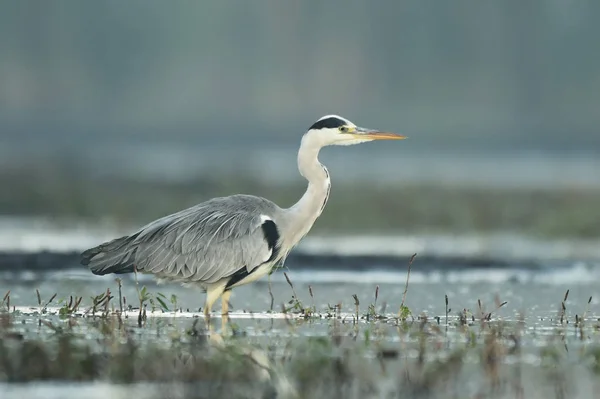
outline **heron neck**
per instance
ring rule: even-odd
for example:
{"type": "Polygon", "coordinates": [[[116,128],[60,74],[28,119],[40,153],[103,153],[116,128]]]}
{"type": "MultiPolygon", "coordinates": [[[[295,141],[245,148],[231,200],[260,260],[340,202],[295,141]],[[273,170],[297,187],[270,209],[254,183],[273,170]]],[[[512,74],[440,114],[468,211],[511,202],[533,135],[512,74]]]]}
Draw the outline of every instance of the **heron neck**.
{"type": "Polygon", "coordinates": [[[299,201],[289,208],[289,214],[291,219],[289,225],[294,231],[288,232],[291,239],[291,245],[295,245],[304,235],[306,235],[316,220],[320,215],[328,199],[330,186],[330,180],[328,170],[318,161],[318,155],[322,145],[304,136],[298,155],[298,167],[301,175],[308,180],[308,186],[306,191],[299,201]]]}

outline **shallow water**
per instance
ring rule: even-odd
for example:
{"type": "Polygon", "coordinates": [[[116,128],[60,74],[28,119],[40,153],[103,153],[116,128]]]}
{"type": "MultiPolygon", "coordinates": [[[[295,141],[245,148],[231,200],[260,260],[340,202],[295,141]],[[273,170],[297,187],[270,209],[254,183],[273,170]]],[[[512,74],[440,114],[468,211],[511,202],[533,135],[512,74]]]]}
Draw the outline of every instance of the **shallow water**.
{"type": "MultiPolygon", "coordinates": [[[[4,238],[0,255],[0,297],[10,290],[11,330],[25,342],[40,341],[52,346],[57,334],[47,323],[65,330],[70,322],[53,314],[72,297],[83,297],[80,312],[92,309],[92,298],[110,290],[113,299],[109,309],[120,310],[119,296],[125,299],[123,309],[139,307],[138,288],[145,287],[151,295],[162,293],[169,309],[166,313],[146,302],[147,320],[139,327],[135,308],[122,323],[140,346],[173,345],[174,337],[185,336],[196,321],[203,325],[199,334],[209,340],[215,336],[238,348],[247,348],[277,363],[276,397],[287,397],[281,382],[297,388],[303,371],[317,368],[311,365],[295,368],[314,344],[313,339],[324,339],[328,346],[322,352],[339,354],[342,349],[356,356],[344,358],[346,373],[356,383],[346,397],[384,397],[415,388],[412,397],[444,397],[448,390],[461,397],[557,397],[590,398],[598,391],[597,374],[600,370],[600,275],[598,247],[586,242],[537,242],[516,237],[439,237],[335,238],[307,240],[280,271],[253,284],[236,288],[231,299],[232,311],[228,326],[221,325],[219,302],[213,307],[216,330],[206,331],[202,312],[204,293],[175,284],[157,285],[150,276],[138,275],[138,287],[133,275],[121,275],[121,293],[115,275],[95,276],[77,264],[77,251],[104,237],[117,234],[109,229],[101,234],[84,229],[45,230],[23,224],[21,233],[15,236],[0,227],[4,238]],[[490,375],[499,375],[503,388],[492,395],[488,389],[490,375]],[[404,322],[395,318],[404,297],[411,314],[404,322]],[[376,384],[376,393],[365,394],[356,384],[376,384]],[[408,289],[406,285],[408,257],[418,251],[411,268],[408,289]],[[381,363],[380,355],[384,350],[399,354],[381,363]],[[453,366],[451,359],[456,350],[461,353],[460,366],[453,366]],[[366,318],[370,306],[385,319],[366,318]],[[303,318],[297,311],[314,307],[311,316],[303,318]],[[458,369],[450,378],[443,367],[458,369]],[[424,341],[427,352],[419,367],[424,341]],[[489,360],[494,347],[502,351],[489,360]],[[490,312],[490,320],[482,323],[482,316],[490,312]],[[503,332],[490,341],[497,328],[503,332]],[[419,390],[432,389],[427,395],[419,390]]],[[[156,380],[140,382],[134,378],[128,385],[114,385],[105,379],[84,382],[1,384],[2,398],[33,397],[94,397],[143,395],[150,399],[169,391],[172,397],[190,397],[189,390],[205,392],[195,385],[177,394],[178,387],[158,387],[156,380]]],[[[106,354],[98,324],[88,318],[76,317],[75,333],[83,335],[85,342],[106,354]]],[[[240,391],[231,397],[257,397],[257,393],[240,382],[240,391]]],[[[336,397],[324,387],[312,391],[312,397],[336,397]]],[[[329,379],[326,363],[311,379],[329,379]]],[[[170,353],[181,355],[178,345],[170,353]]]]}
{"type": "MultiPolygon", "coordinates": [[[[261,376],[263,366],[270,370],[265,380],[272,384],[278,397],[305,397],[292,395],[303,383],[295,381],[308,378],[316,384],[324,377],[331,387],[332,382],[320,356],[335,359],[343,353],[354,354],[343,358],[346,370],[358,385],[376,383],[377,389],[369,395],[354,393],[334,396],[324,388],[313,388],[309,397],[445,397],[450,394],[461,397],[517,397],[538,398],[561,397],[592,398],[600,387],[594,371],[600,367],[600,333],[596,316],[586,315],[584,326],[575,327],[573,312],[567,312],[563,324],[559,322],[554,310],[534,306],[522,321],[509,304],[494,312],[489,321],[482,322],[480,313],[470,314],[462,321],[454,309],[446,322],[444,304],[440,313],[433,303],[427,323],[416,314],[404,322],[390,318],[367,322],[361,309],[357,323],[354,312],[324,311],[307,319],[300,314],[234,311],[225,325],[220,315],[213,315],[208,330],[202,313],[148,311],[146,320],[139,326],[137,309],[121,314],[124,327],[118,327],[114,317],[110,328],[105,328],[106,319],[82,318],[81,313],[90,308],[84,306],[71,327],[68,318],[58,318],[58,307],[48,307],[42,311],[38,306],[13,308],[13,332],[20,334],[22,341],[39,340],[51,348],[60,341],[61,331],[74,331],[97,352],[115,355],[114,345],[124,346],[123,336],[117,331],[125,331],[140,349],[133,362],[136,369],[148,367],[141,353],[163,348],[173,357],[155,359],[160,374],[165,372],[163,366],[174,362],[176,369],[198,355],[178,343],[198,324],[198,333],[209,348],[224,350],[228,344],[250,356],[260,366],[256,372],[261,376]],[[399,381],[410,372],[414,381],[399,381]],[[491,388],[490,380],[498,379],[497,388],[491,388]],[[456,368],[448,377],[447,367],[456,368]],[[323,366],[323,371],[309,369],[323,366]],[[300,377],[297,372],[313,376],[300,377]]],[[[170,387],[157,379],[143,380],[126,384],[112,384],[101,381],[52,383],[41,381],[31,384],[0,384],[2,398],[33,397],[77,398],[87,391],[86,397],[142,395],[146,398],[162,398],[167,391],[172,398],[211,397],[208,393],[218,389],[205,380],[188,388],[184,382],[170,387]]],[[[230,385],[225,392],[231,397],[259,397],[260,388],[239,381],[239,391],[230,385]]],[[[451,305],[462,296],[469,299],[471,287],[458,293],[451,305]]],[[[574,296],[567,308],[580,305],[578,296],[574,296]]],[[[333,291],[329,285],[315,285],[324,291],[333,291]]],[[[237,364],[241,360],[234,358],[227,361],[237,364]]],[[[95,284],[81,285],[84,290],[95,284]]],[[[414,312],[419,308],[410,304],[414,312]]]]}
{"type": "MultiPolygon", "coordinates": [[[[476,310],[478,298],[488,308],[492,306],[496,297],[508,303],[500,310],[503,316],[512,317],[521,312],[534,319],[554,317],[560,308],[565,292],[569,290],[568,299],[565,303],[568,313],[581,315],[588,305],[588,299],[592,297],[587,314],[599,314],[600,295],[598,283],[594,281],[573,283],[561,283],[548,277],[548,281],[532,282],[505,281],[495,283],[472,277],[472,282],[466,275],[459,279],[456,275],[434,281],[410,279],[405,303],[416,313],[424,312],[432,316],[445,314],[445,294],[449,299],[449,306],[456,311],[466,309],[476,310]]],[[[320,312],[341,302],[343,312],[353,312],[355,308],[353,295],[356,294],[363,308],[375,302],[375,294],[378,286],[378,310],[385,306],[384,313],[396,312],[404,294],[406,274],[398,273],[379,276],[368,273],[346,273],[346,281],[319,281],[319,273],[286,271],[300,300],[307,306],[315,305],[320,312]]],[[[43,303],[56,293],[55,302],[69,296],[81,296],[87,299],[105,292],[108,287],[115,296],[119,291],[114,276],[85,276],[78,272],[56,272],[44,274],[31,274],[26,280],[0,279],[0,286],[5,291],[10,289],[11,303],[20,306],[37,306],[36,288],[40,292],[43,303]]],[[[259,312],[270,310],[271,306],[268,277],[253,284],[236,288],[231,298],[231,304],[234,311],[259,312]]],[[[173,284],[158,285],[150,278],[143,276],[137,280],[140,287],[145,286],[152,292],[164,294],[168,298],[176,294],[178,307],[194,311],[203,306],[205,294],[198,290],[173,284]]],[[[275,311],[292,298],[293,292],[281,271],[271,276],[271,287],[275,311]]],[[[120,276],[122,283],[122,294],[130,305],[138,306],[133,299],[137,297],[136,281],[132,275],[120,276]]],[[[218,303],[213,310],[218,310],[218,303]]]]}

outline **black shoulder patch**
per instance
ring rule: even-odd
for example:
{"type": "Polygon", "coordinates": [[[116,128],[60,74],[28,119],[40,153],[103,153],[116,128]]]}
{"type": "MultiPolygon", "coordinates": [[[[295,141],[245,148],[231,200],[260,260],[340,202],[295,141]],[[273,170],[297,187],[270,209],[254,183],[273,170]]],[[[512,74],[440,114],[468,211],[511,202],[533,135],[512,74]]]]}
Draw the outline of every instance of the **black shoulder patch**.
{"type": "MultiPolygon", "coordinates": [[[[279,232],[275,223],[271,220],[266,220],[261,226],[263,234],[268,246],[268,248],[272,250],[272,253],[268,260],[263,263],[267,263],[275,259],[279,252],[279,247],[278,243],[280,236],[279,232]]],[[[247,271],[247,267],[245,265],[237,271],[232,275],[225,288],[227,290],[234,285],[248,276],[253,272],[258,269],[258,267],[254,268],[250,273],[247,271]]]]}
{"type": "Polygon", "coordinates": [[[344,120],[334,116],[326,118],[325,118],[318,121],[313,124],[309,129],[310,130],[316,129],[315,130],[327,128],[337,128],[343,126],[347,124],[347,121],[344,120]]]}
{"type": "Polygon", "coordinates": [[[278,255],[279,249],[278,241],[280,237],[280,235],[276,225],[272,220],[267,220],[261,225],[262,229],[266,242],[267,240],[268,248],[272,250],[272,253],[270,257],[267,262],[271,261],[278,255]]]}

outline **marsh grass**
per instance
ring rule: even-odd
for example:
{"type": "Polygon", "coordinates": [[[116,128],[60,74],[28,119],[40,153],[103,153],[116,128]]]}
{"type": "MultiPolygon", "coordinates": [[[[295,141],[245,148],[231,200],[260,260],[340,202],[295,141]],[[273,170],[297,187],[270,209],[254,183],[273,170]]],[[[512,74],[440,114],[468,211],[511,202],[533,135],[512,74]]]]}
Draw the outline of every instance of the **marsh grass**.
{"type": "Polygon", "coordinates": [[[452,312],[448,297],[444,295],[445,313],[438,316],[408,309],[408,272],[404,292],[399,300],[401,313],[404,306],[412,317],[385,313],[386,304],[379,306],[380,286],[375,286],[372,302],[365,306],[356,294],[352,295],[354,312],[342,313],[342,303],[317,307],[319,293],[309,286],[310,307],[302,302],[289,276],[285,275],[292,299],[281,304],[282,324],[265,328],[260,318],[274,318],[278,315],[265,313],[244,319],[233,319],[219,331],[194,314],[192,318],[176,306],[176,297],[171,297],[172,308],[167,306],[166,294],[149,292],[146,287],[139,288],[139,307],[128,306],[121,292],[123,281],[116,279],[118,294],[113,296],[110,288],[88,298],[69,296],[56,302],[59,307],[50,307],[58,295],[43,299],[37,289],[33,294],[37,307],[23,309],[12,301],[8,290],[0,303],[0,381],[8,383],[51,381],[172,384],[155,390],[156,397],[182,398],[231,397],[373,398],[386,397],[444,398],[449,397],[489,398],[586,397],[580,383],[596,380],[600,375],[600,322],[589,314],[590,299],[580,315],[567,313],[568,291],[561,299],[557,317],[544,321],[543,335],[537,332],[539,325],[529,326],[523,311],[512,319],[501,316],[508,303],[496,295],[490,307],[479,298],[473,302],[475,311],[459,306],[462,310],[452,312]],[[150,298],[162,298],[163,302],[150,303],[150,298]],[[526,361],[527,356],[537,359],[534,363],[526,361]]]}

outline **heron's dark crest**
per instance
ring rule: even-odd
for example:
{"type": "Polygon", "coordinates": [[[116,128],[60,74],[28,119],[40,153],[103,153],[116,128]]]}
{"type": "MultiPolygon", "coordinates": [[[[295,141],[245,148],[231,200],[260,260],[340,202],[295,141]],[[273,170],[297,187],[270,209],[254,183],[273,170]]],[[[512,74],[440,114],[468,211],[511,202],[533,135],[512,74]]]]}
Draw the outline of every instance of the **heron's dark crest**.
{"type": "Polygon", "coordinates": [[[329,116],[322,118],[314,123],[308,130],[317,130],[327,128],[336,128],[350,124],[349,121],[337,116],[329,116]]]}

